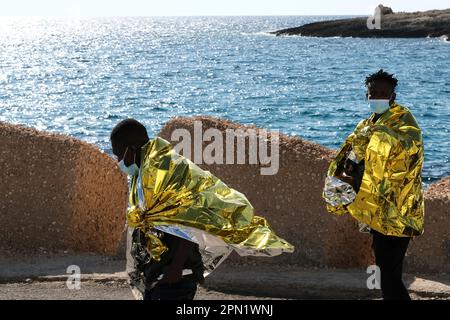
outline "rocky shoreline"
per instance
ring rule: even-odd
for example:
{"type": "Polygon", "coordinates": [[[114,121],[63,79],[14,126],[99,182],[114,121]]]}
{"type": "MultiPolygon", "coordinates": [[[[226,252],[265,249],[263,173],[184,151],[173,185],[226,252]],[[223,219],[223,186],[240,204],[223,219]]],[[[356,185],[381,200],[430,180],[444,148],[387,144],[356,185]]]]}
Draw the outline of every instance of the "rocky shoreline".
{"type": "Polygon", "coordinates": [[[295,35],[321,37],[352,37],[375,38],[413,38],[436,37],[444,37],[448,42],[450,35],[450,9],[442,10],[432,10],[421,12],[402,12],[394,13],[390,8],[379,5],[380,20],[379,28],[368,28],[368,17],[362,17],[342,19],[310,23],[297,27],[284,29],[272,32],[270,33],[278,36],[295,35]]]}

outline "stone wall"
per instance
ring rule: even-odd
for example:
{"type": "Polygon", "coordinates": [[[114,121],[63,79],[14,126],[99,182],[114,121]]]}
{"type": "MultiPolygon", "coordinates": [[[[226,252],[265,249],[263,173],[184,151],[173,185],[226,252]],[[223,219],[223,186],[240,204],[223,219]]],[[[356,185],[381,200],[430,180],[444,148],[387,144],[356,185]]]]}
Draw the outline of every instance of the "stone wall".
{"type": "Polygon", "coordinates": [[[19,255],[34,255],[60,253],[65,251],[78,252],[91,252],[101,254],[114,255],[117,250],[124,225],[127,195],[126,177],[120,173],[114,160],[94,146],[64,135],[46,133],[32,129],[0,122],[0,245],[0,257],[15,257],[19,255]]]}
{"type": "Polygon", "coordinates": [[[425,230],[423,235],[414,239],[410,247],[406,268],[432,271],[437,272],[450,273],[450,177],[447,177],[431,185],[425,192],[425,230]]]}
{"type": "MultiPolygon", "coordinates": [[[[94,146],[64,135],[51,134],[24,127],[0,122],[0,229],[0,257],[49,254],[67,251],[78,253],[90,252],[108,255],[124,255],[123,230],[127,198],[127,187],[126,178],[118,169],[115,161],[94,146]]],[[[254,206],[256,214],[266,217],[273,228],[278,234],[296,246],[294,254],[286,254],[273,258],[257,258],[232,256],[225,264],[233,266],[241,265],[275,267],[279,265],[310,268],[365,268],[374,262],[371,250],[371,236],[358,232],[357,223],[349,216],[336,217],[326,212],[325,205],[321,195],[326,172],[334,151],[299,138],[280,135],[279,170],[276,175],[261,175],[259,164],[244,164],[200,165],[220,178],[230,186],[244,193],[254,206]]],[[[406,263],[406,271],[419,272],[448,273],[450,264],[450,177],[428,187],[425,193],[426,205],[425,234],[414,239],[410,246],[406,263]]],[[[259,129],[223,120],[207,117],[171,119],[163,128],[160,135],[170,141],[174,129],[185,129],[193,135],[194,120],[202,121],[203,132],[209,128],[216,128],[223,132],[227,129],[259,129]]]]}
{"type": "MultiPolygon", "coordinates": [[[[244,193],[255,207],[255,213],[267,218],[270,224],[279,235],[295,245],[296,249],[293,254],[284,254],[275,258],[240,258],[234,255],[227,264],[238,264],[277,266],[281,264],[304,267],[355,268],[366,267],[375,262],[371,250],[371,235],[359,233],[356,221],[348,216],[337,217],[328,213],[321,195],[326,172],[334,151],[296,137],[280,135],[279,170],[275,175],[260,175],[260,165],[214,164],[200,166],[209,170],[230,186],[244,193]]],[[[450,178],[445,181],[431,187],[426,194],[426,230],[424,235],[417,238],[411,243],[406,266],[407,271],[435,272],[449,272],[449,238],[450,222],[448,218],[450,205],[450,178]]],[[[208,117],[176,118],[168,122],[159,134],[170,142],[173,129],[187,129],[193,136],[194,120],[201,121],[203,132],[209,128],[216,128],[223,132],[227,129],[257,129],[228,121],[208,117]]],[[[204,147],[211,143],[205,142],[204,147]]]]}

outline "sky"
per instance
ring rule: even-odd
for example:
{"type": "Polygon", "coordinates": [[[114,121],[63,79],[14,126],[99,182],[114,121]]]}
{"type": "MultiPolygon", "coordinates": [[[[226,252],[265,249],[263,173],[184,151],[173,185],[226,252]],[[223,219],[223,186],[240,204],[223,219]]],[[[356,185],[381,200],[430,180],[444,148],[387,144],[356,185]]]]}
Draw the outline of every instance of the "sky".
{"type": "MultiPolygon", "coordinates": [[[[214,15],[367,15],[372,14],[375,8],[382,0],[351,0],[347,1],[331,0],[318,1],[304,0],[0,0],[0,16],[56,16],[60,17],[69,16],[73,17],[108,16],[193,16],[214,15]]],[[[390,0],[383,5],[391,6],[394,11],[419,11],[433,9],[443,9],[450,8],[449,0],[432,0],[420,1],[390,0]]]]}

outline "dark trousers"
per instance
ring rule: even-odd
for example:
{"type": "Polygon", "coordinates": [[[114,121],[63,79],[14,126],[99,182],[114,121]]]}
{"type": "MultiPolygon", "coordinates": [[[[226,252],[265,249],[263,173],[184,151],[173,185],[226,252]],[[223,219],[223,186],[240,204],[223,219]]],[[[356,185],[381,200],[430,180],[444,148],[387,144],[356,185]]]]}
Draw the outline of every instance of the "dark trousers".
{"type": "Polygon", "coordinates": [[[373,240],[372,247],[374,251],[377,266],[380,268],[380,276],[382,295],[384,300],[410,300],[410,297],[404,284],[402,278],[402,271],[403,263],[410,239],[409,237],[403,237],[387,236],[372,230],[373,240]]]}
{"type": "Polygon", "coordinates": [[[145,290],[143,299],[146,300],[193,300],[197,290],[197,284],[194,280],[188,279],[182,279],[181,281],[171,284],[166,283],[158,284],[150,290],[145,290]]]}

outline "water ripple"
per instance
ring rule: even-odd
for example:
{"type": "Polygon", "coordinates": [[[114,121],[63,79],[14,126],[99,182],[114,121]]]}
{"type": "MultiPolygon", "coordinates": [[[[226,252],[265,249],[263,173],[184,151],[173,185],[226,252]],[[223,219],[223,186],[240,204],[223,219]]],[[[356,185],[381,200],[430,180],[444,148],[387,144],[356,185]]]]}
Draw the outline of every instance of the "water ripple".
{"type": "Polygon", "coordinates": [[[0,121],[26,124],[40,129],[66,133],[96,144],[109,153],[109,132],[116,122],[125,117],[136,117],[145,123],[151,133],[155,134],[172,116],[206,114],[279,130],[304,137],[335,149],[359,120],[368,114],[364,97],[364,76],[382,67],[396,73],[399,79],[398,100],[412,109],[423,130],[426,146],[425,181],[432,181],[450,174],[450,95],[448,77],[450,73],[448,42],[441,39],[379,39],[280,37],[267,36],[267,32],[327,18],[322,17],[194,17],[162,18],[106,18],[75,20],[49,19],[0,19],[0,121]]]}

